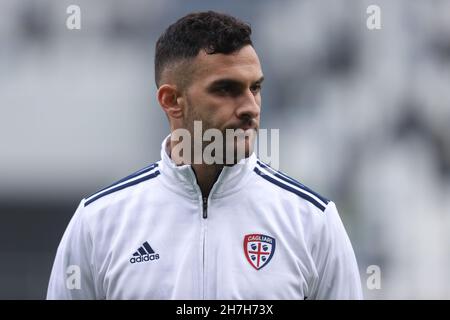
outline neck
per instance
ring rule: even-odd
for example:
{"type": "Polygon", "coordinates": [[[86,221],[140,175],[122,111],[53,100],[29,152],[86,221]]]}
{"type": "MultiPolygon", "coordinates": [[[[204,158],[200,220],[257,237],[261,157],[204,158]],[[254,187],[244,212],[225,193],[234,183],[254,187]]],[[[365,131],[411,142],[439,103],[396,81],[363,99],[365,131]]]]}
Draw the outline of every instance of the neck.
{"type": "MultiPolygon", "coordinates": [[[[224,165],[215,164],[211,164],[213,165],[201,163],[203,164],[193,164],[191,165],[194,172],[203,197],[208,197],[211,190],[217,178],[222,170],[224,165]]],[[[177,142],[169,140],[169,141],[166,147],[169,155],[174,162],[178,166],[182,165],[189,164],[188,162],[177,154],[173,154],[171,151],[177,143],[177,142]]],[[[190,162],[193,163],[193,161],[190,162]]]]}
{"type": "Polygon", "coordinates": [[[218,176],[223,169],[223,165],[215,165],[197,164],[193,164],[192,167],[196,175],[198,185],[199,185],[203,197],[208,197],[211,190],[218,176]]]}

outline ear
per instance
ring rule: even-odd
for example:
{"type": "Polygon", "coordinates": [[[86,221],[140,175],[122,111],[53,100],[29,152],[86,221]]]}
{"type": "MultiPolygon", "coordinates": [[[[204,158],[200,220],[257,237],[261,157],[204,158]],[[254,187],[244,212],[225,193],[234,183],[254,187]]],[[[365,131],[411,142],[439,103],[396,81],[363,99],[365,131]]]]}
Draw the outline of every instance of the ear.
{"type": "Polygon", "coordinates": [[[157,92],[157,98],[160,105],[169,118],[179,119],[183,117],[184,110],[184,106],[182,104],[183,99],[179,99],[179,93],[175,85],[164,84],[160,86],[157,92]]]}

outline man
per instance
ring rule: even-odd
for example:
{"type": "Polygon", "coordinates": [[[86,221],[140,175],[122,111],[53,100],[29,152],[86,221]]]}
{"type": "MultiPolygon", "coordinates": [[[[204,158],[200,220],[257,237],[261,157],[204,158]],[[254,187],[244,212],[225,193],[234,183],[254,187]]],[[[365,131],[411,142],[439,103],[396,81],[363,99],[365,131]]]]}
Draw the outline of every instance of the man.
{"type": "Polygon", "coordinates": [[[156,46],[155,67],[158,100],[169,120],[171,135],[162,143],[161,160],[82,200],[60,243],[53,268],[48,290],[48,299],[361,299],[360,279],[354,253],[334,203],[258,160],[253,152],[253,143],[259,124],[261,105],[260,91],[263,75],[258,57],[252,45],[250,26],[233,17],[213,12],[188,14],[169,27],[159,39],[156,46]],[[232,150],[233,158],[227,162],[219,147],[216,151],[214,164],[208,163],[202,158],[197,162],[194,150],[206,151],[205,143],[195,140],[195,121],[201,121],[202,133],[214,129],[224,134],[229,129],[242,129],[246,134],[223,142],[222,152],[232,150]],[[181,132],[192,134],[180,140],[181,132]]]}

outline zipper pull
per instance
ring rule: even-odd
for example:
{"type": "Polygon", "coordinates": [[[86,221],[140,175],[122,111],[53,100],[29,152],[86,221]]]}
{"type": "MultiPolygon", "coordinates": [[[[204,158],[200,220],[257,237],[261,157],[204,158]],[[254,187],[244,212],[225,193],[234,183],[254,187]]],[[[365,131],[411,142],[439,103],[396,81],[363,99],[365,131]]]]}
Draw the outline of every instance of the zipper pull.
{"type": "Polygon", "coordinates": [[[208,199],[207,197],[203,197],[203,218],[206,219],[207,217],[207,207],[208,199]]]}

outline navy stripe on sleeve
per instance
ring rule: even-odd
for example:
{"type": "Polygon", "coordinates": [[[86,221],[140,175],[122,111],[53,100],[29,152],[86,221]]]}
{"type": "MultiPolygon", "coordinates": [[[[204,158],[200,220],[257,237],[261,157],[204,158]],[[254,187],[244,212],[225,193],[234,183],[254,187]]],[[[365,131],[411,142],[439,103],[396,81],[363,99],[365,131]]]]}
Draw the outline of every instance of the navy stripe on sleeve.
{"type": "Polygon", "coordinates": [[[158,167],[158,163],[153,163],[131,174],[126,177],[121,179],[106,187],[84,198],[87,199],[95,195],[100,193],[105,190],[110,188],[123,182],[131,179],[139,175],[143,174],[152,170],[157,167],[158,167]]]}
{"type": "Polygon", "coordinates": [[[120,185],[116,187],[109,190],[103,192],[99,192],[96,196],[92,197],[85,202],[84,205],[85,207],[91,203],[107,195],[115,192],[129,187],[140,183],[144,181],[152,179],[158,176],[160,173],[157,169],[156,171],[150,174],[122,185],[120,185]]]}
{"type": "Polygon", "coordinates": [[[262,172],[256,167],[255,167],[253,171],[266,180],[284,189],[293,193],[306,200],[314,205],[322,211],[325,211],[325,206],[317,201],[317,200],[305,193],[293,188],[287,184],[281,182],[273,178],[269,175],[262,172]]]}
{"type": "Polygon", "coordinates": [[[294,185],[299,188],[304,190],[312,194],[321,200],[323,203],[327,204],[331,201],[314,191],[309,188],[298,181],[288,176],[281,172],[274,169],[258,160],[257,159],[257,164],[271,172],[273,175],[289,184],[294,185]]]}

